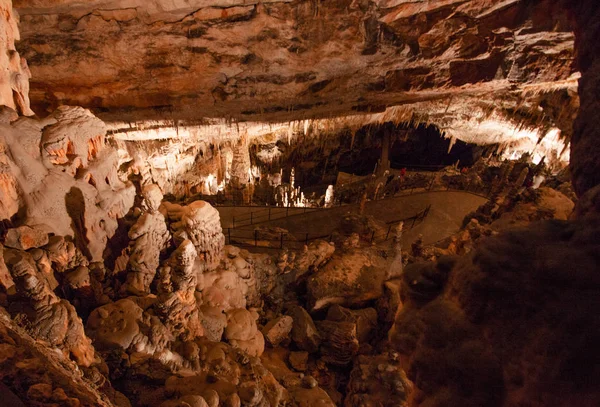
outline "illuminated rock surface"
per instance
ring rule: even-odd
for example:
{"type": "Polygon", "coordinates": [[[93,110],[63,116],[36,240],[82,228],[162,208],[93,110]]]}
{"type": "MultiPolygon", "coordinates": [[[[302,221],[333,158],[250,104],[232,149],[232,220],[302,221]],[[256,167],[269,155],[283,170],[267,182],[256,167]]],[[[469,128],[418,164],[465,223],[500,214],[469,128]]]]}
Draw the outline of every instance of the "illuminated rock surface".
{"type": "Polygon", "coordinates": [[[598,342],[598,288],[600,188],[598,121],[600,8],[596,1],[382,0],[373,2],[92,0],[0,0],[0,394],[25,405],[258,407],[313,406],[599,406],[598,342]]]}

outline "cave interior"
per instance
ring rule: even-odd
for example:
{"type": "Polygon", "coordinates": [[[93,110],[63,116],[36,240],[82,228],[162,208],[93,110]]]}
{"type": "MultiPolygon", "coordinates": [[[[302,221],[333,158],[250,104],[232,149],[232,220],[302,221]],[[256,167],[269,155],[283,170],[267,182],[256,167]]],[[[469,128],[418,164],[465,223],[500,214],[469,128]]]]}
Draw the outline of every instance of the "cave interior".
{"type": "Polygon", "coordinates": [[[600,406],[600,159],[600,4],[595,0],[89,0],[0,0],[0,369],[1,406],[200,407],[593,407],[600,406]]]}

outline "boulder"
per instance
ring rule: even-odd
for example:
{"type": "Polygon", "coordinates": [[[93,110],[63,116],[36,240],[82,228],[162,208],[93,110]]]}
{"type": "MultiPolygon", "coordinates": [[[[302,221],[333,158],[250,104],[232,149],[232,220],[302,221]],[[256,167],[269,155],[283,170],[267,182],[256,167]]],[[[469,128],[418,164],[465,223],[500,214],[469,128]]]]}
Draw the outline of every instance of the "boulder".
{"type": "Polygon", "coordinates": [[[291,366],[294,370],[302,372],[306,371],[309,353],[305,351],[301,351],[299,352],[290,352],[288,360],[291,366]]]}
{"type": "Polygon", "coordinates": [[[355,249],[341,255],[336,255],[320,270],[309,278],[307,284],[307,292],[308,302],[311,311],[322,309],[334,304],[338,304],[346,306],[355,306],[380,297],[383,293],[383,285],[386,275],[386,269],[371,253],[355,249]]]}
{"type": "Polygon", "coordinates": [[[258,329],[256,323],[257,315],[254,315],[249,311],[245,309],[233,309],[227,313],[227,325],[224,336],[227,341],[235,348],[239,349],[251,356],[258,357],[263,353],[265,344],[263,335],[258,329]]]}
{"type": "Polygon", "coordinates": [[[344,366],[349,364],[358,352],[359,348],[359,342],[357,336],[356,324],[351,322],[326,321],[317,321],[317,326],[323,337],[323,341],[321,345],[320,350],[322,356],[322,360],[328,363],[339,366],[344,366]]]}
{"type": "Polygon", "coordinates": [[[377,311],[373,308],[368,308],[356,310],[351,310],[337,305],[335,305],[329,308],[326,319],[330,321],[355,323],[357,331],[357,338],[361,344],[364,343],[368,343],[371,337],[373,332],[377,327],[378,318],[377,317],[377,311]]]}
{"type": "Polygon", "coordinates": [[[288,316],[282,316],[271,321],[263,328],[262,332],[268,344],[274,347],[278,346],[282,342],[289,337],[293,325],[293,321],[292,317],[288,316]]]}
{"type": "Polygon", "coordinates": [[[49,242],[48,234],[44,227],[28,226],[20,226],[20,227],[9,229],[6,235],[5,246],[21,250],[28,250],[32,248],[37,248],[45,245],[49,242]]]}
{"type": "Polygon", "coordinates": [[[292,339],[298,348],[313,353],[318,350],[321,340],[319,333],[310,315],[304,308],[297,306],[293,308],[289,312],[293,320],[292,331],[292,339]]]}
{"type": "Polygon", "coordinates": [[[408,398],[412,389],[412,385],[400,365],[398,354],[385,354],[372,356],[362,355],[358,356],[354,363],[347,389],[347,393],[344,402],[344,407],[361,407],[374,405],[384,407],[408,407],[408,398]]]}

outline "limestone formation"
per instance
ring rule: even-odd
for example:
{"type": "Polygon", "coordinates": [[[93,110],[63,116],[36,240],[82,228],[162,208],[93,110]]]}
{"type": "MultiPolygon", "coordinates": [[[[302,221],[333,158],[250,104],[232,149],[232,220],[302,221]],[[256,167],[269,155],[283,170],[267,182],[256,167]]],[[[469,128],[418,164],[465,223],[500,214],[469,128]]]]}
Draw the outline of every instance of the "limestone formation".
{"type": "Polygon", "coordinates": [[[278,346],[282,342],[289,338],[293,325],[293,319],[288,316],[282,316],[272,320],[263,328],[262,332],[265,339],[268,344],[274,347],[278,346]]]}
{"type": "Polygon", "coordinates": [[[372,308],[367,308],[355,310],[347,309],[338,305],[333,305],[328,309],[327,316],[327,320],[341,322],[351,322],[356,324],[356,333],[359,343],[369,343],[371,338],[377,327],[378,323],[377,311],[372,308]]]}
{"type": "Polygon", "coordinates": [[[414,279],[408,277],[404,282],[411,299],[417,298],[415,286],[421,286],[419,301],[403,307],[396,320],[391,341],[407,359],[409,376],[427,399],[434,399],[447,405],[465,403],[500,405],[505,396],[516,403],[541,396],[551,404],[562,405],[585,404],[598,395],[590,386],[584,386],[571,391],[577,380],[574,376],[562,376],[548,367],[595,353],[585,344],[585,349],[568,347],[570,343],[590,344],[588,336],[597,330],[598,319],[587,319],[587,329],[579,331],[568,328],[575,321],[581,321],[581,314],[573,309],[589,309],[598,300],[592,290],[580,290],[584,285],[590,287],[595,261],[593,247],[597,244],[584,237],[598,227],[597,222],[554,222],[537,222],[534,227],[518,229],[484,240],[472,255],[463,257],[454,267],[433,264],[430,271],[444,269],[444,279],[436,279],[435,290],[431,289],[434,275],[429,274],[428,281],[408,287],[414,279]],[[563,347],[566,353],[560,356],[539,357],[550,344],[563,347]],[[448,388],[445,378],[449,371],[456,371],[466,379],[448,388]],[[506,395],[495,390],[505,379],[513,383],[506,395]],[[527,375],[520,373],[533,361],[542,368],[527,375]],[[580,278],[573,279],[571,262],[576,262],[580,278]],[[418,378],[425,370],[429,379],[426,383],[418,378]],[[548,319],[556,322],[551,326],[546,325],[548,319]],[[498,331],[491,326],[504,326],[498,331]],[[445,343],[441,349],[435,343],[445,343]],[[549,299],[560,307],[548,303],[549,299]],[[544,340],[531,340],[532,336],[544,340]],[[465,390],[470,394],[467,401],[465,390]]]}
{"type": "Polygon", "coordinates": [[[14,95],[16,105],[20,113],[25,116],[32,116],[36,114],[30,108],[29,90],[30,90],[29,82],[32,76],[25,58],[21,58],[15,50],[9,52],[9,59],[12,73],[11,80],[11,85],[14,95]]]}
{"type": "Polygon", "coordinates": [[[357,407],[369,405],[378,405],[386,407],[403,407],[409,405],[409,394],[412,389],[412,385],[402,369],[398,354],[385,353],[385,354],[373,356],[358,356],[357,360],[353,368],[348,385],[348,392],[344,401],[344,407],[357,407]]]}
{"type": "Polygon", "coordinates": [[[323,360],[328,363],[335,365],[343,366],[348,365],[357,354],[359,349],[359,342],[357,336],[356,323],[330,321],[329,320],[317,322],[317,327],[324,340],[321,345],[320,350],[323,360]]]}
{"type": "Polygon", "coordinates": [[[349,252],[337,255],[316,273],[309,278],[307,284],[309,304],[312,310],[322,309],[334,304],[348,305],[355,304],[375,299],[381,296],[383,283],[386,272],[379,264],[379,259],[368,251],[354,249],[349,252]]]}
{"type": "Polygon", "coordinates": [[[263,334],[258,329],[256,323],[256,316],[245,309],[235,309],[227,312],[227,325],[224,336],[231,345],[254,357],[258,357],[263,353],[265,342],[263,334]]]}
{"type": "Polygon", "coordinates": [[[197,255],[195,248],[189,240],[185,240],[173,253],[166,265],[162,267],[159,288],[160,293],[156,306],[157,312],[167,329],[176,337],[184,341],[192,340],[203,335],[204,331],[201,321],[200,312],[195,295],[197,276],[194,265],[197,255]]]}
{"type": "Polygon", "coordinates": [[[304,308],[298,306],[293,308],[290,312],[293,322],[291,335],[294,342],[300,349],[310,352],[316,352],[318,349],[320,344],[321,338],[313,321],[310,315],[304,308]]]}
{"type": "Polygon", "coordinates": [[[211,270],[217,266],[222,256],[225,239],[223,235],[218,211],[205,201],[195,201],[189,205],[182,207],[178,207],[171,205],[165,205],[171,218],[177,220],[172,226],[175,231],[174,238],[179,241],[189,239],[196,248],[197,253],[206,269],[211,270]]]}
{"type": "Polygon", "coordinates": [[[72,357],[78,364],[85,367],[89,366],[94,362],[95,352],[91,342],[84,332],[83,325],[73,306],[66,300],[57,297],[37,270],[32,257],[28,253],[13,251],[6,251],[5,256],[6,263],[16,284],[17,292],[24,296],[28,301],[33,310],[33,317],[30,321],[29,329],[32,335],[39,340],[47,342],[52,347],[57,347],[68,357],[72,357]]]}
{"type": "Polygon", "coordinates": [[[92,385],[89,380],[83,377],[82,372],[76,365],[67,361],[62,353],[58,352],[35,340],[24,330],[15,324],[4,309],[0,309],[0,377],[2,381],[0,388],[2,392],[2,402],[8,405],[20,405],[43,404],[94,406],[110,407],[117,406],[129,406],[128,398],[106,385],[101,390],[92,385]],[[3,383],[9,383],[8,387],[3,383]]]}
{"type": "Polygon", "coordinates": [[[163,196],[157,185],[152,184],[144,187],[143,191],[144,201],[147,210],[140,217],[128,233],[129,238],[133,241],[129,257],[129,270],[127,276],[127,282],[125,286],[127,292],[137,295],[142,295],[150,292],[150,286],[156,275],[159,264],[160,253],[165,249],[170,237],[164,217],[158,210],[163,196]]]}
{"type": "Polygon", "coordinates": [[[28,226],[22,226],[17,228],[9,229],[6,236],[5,245],[12,248],[23,250],[28,250],[32,248],[37,248],[46,245],[48,242],[48,233],[45,231],[43,226],[39,228],[28,226]]]}
{"type": "Polygon", "coordinates": [[[0,244],[0,288],[6,292],[14,287],[14,282],[10,273],[5,263],[4,258],[4,247],[0,244]]]}
{"type": "Polygon", "coordinates": [[[143,308],[130,299],[123,299],[116,302],[105,305],[94,310],[88,320],[86,328],[99,351],[106,352],[117,349],[130,354],[134,353],[149,356],[159,354],[164,350],[167,344],[173,337],[156,316],[152,316],[144,312],[143,308]]]}
{"type": "Polygon", "coordinates": [[[309,353],[305,351],[299,352],[290,352],[289,358],[289,362],[292,368],[298,371],[302,372],[306,371],[309,353]]]}
{"type": "Polygon", "coordinates": [[[21,119],[8,125],[4,125],[1,139],[0,160],[12,170],[4,173],[5,180],[2,184],[3,211],[0,215],[5,219],[9,219],[21,210],[25,215],[23,225],[34,227],[44,232],[73,237],[79,249],[90,259],[96,261],[102,259],[102,253],[107,242],[117,230],[117,218],[124,216],[132,205],[135,193],[133,186],[122,182],[116,176],[118,160],[115,154],[107,151],[103,145],[106,129],[105,124],[83,108],[62,107],[52,115],[41,121],[30,119],[21,119]]]}
{"type": "Polygon", "coordinates": [[[5,404],[44,406],[253,407],[600,406],[598,351],[600,188],[599,183],[600,5],[597,0],[564,1],[472,0],[341,2],[269,0],[265,2],[61,0],[0,0],[0,393],[5,404]]]}
{"type": "Polygon", "coordinates": [[[58,272],[63,272],[79,266],[86,266],[90,263],[83,254],[75,245],[71,239],[58,236],[53,236],[49,238],[48,245],[44,248],[47,255],[45,256],[41,253],[41,259],[47,272],[54,270],[58,272]],[[46,259],[50,264],[49,266],[46,262],[46,259]]]}

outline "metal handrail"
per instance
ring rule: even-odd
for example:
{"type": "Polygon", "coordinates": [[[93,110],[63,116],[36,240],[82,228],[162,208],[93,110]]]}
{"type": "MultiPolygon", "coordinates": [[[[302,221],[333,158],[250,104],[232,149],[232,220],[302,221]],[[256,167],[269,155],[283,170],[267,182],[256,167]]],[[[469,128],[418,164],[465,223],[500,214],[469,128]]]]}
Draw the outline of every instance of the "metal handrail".
{"type": "MultiPolygon", "coordinates": [[[[259,237],[260,230],[256,229],[252,231],[248,230],[248,234],[243,235],[239,232],[245,232],[239,230],[232,232],[233,228],[227,228],[226,240],[228,245],[233,243],[239,246],[259,247],[267,249],[284,249],[284,243],[295,245],[302,247],[310,242],[321,239],[327,238],[331,241],[333,233],[322,235],[312,236],[307,232],[279,232],[278,237],[270,238],[264,236],[259,237]],[[267,246],[259,245],[259,241],[274,242],[279,243],[279,247],[274,247],[267,243],[267,246]]],[[[403,222],[407,222],[412,221],[408,229],[414,228],[418,222],[422,222],[428,215],[432,206],[428,205],[425,209],[410,217],[391,221],[386,223],[388,227],[387,231],[379,234],[374,231],[368,240],[372,243],[384,237],[381,241],[387,241],[390,237],[391,232],[393,225],[403,222]]]]}

